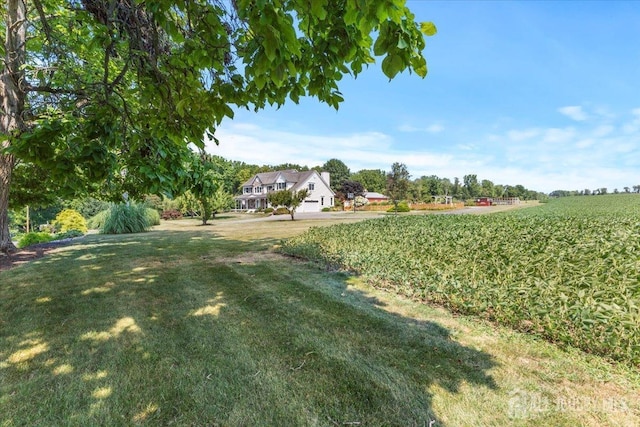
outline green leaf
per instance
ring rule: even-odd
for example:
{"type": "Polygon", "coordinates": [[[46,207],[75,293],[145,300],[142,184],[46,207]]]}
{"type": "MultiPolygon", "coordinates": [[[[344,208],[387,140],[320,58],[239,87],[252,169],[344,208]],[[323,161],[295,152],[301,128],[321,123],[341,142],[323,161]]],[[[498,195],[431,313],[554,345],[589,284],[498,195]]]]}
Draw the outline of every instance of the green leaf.
{"type": "Polygon", "coordinates": [[[435,24],[432,22],[421,22],[420,25],[420,30],[424,35],[428,36],[432,36],[436,34],[437,30],[435,24]]]}
{"type": "Polygon", "coordinates": [[[396,76],[398,72],[402,71],[403,67],[403,62],[401,57],[397,55],[393,55],[389,54],[391,55],[386,56],[382,63],[382,69],[384,74],[391,79],[392,79],[396,76]]]}
{"type": "Polygon", "coordinates": [[[312,0],[311,3],[311,10],[312,14],[316,16],[319,20],[325,20],[327,16],[327,13],[325,7],[327,3],[327,0],[312,0]]]}
{"type": "Polygon", "coordinates": [[[414,57],[412,60],[412,67],[415,73],[419,76],[424,78],[427,74],[428,71],[427,66],[426,59],[421,56],[417,56],[419,57],[414,57]]]}

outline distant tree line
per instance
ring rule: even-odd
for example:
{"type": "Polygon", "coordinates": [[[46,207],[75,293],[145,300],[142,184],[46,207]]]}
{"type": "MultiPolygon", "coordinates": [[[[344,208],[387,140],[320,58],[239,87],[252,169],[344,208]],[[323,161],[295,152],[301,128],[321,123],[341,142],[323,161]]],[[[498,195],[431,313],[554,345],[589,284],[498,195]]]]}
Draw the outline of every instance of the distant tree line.
{"type": "MultiPolygon", "coordinates": [[[[611,194],[606,186],[599,188],[594,189],[574,190],[555,190],[549,193],[549,197],[558,197],[581,196],[602,195],[611,194]]],[[[640,185],[633,185],[632,187],[624,186],[621,192],[618,188],[614,188],[612,194],[628,193],[627,194],[633,193],[640,194],[640,185]]]]}

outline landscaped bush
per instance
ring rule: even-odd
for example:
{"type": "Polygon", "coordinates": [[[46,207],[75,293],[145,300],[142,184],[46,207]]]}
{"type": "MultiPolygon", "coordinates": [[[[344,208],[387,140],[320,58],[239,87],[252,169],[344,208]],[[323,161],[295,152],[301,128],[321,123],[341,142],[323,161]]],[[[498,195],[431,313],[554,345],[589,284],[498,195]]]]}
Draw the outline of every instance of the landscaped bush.
{"type": "Polygon", "coordinates": [[[146,213],[148,221],[151,226],[158,225],[160,224],[160,215],[158,211],[156,209],[147,207],[146,209],[146,213]]]}
{"type": "Polygon", "coordinates": [[[142,204],[131,203],[129,204],[116,204],[112,205],[106,218],[100,230],[101,234],[115,234],[136,233],[146,231],[152,226],[149,220],[148,208],[142,204]]]}
{"type": "Polygon", "coordinates": [[[87,222],[88,227],[91,229],[101,229],[104,224],[109,214],[109,209],[102,211],[90,218],[87,222]]]}
{"type": "Polygon", "coordinates": [[[58,231],[63,233],[72,230],[76,230],[85,233],[88,231],[87,223],[83,216],[78,212],[72,209],[64,209],[57,215],[55,219],[54,224],[57,230],[58,231]]]}
{"type": "Polygon", "coordinates": [[[326,207],[322,209],[322,212],[330,212],[331,210],[331,208],[327,207],[326,207]]]}
{"type": "Polygon", "coordinates": [[[387,210],[387,212],[410,212],[410,209],[406,202],[400,202],[397,206],[397,208],[394,206],[387,210]]]}
{"type": "Polygon", "coordinates": [[[290,213],[288,209],[283,207],[280,207],[273,211],[274,216],[275,215],[289,215],[290,213]]]}
{"type": "Polygon", "coordinates": [[[54,239],[51,234],[44,232],[32,232],[23,235],[20,239],[18,243],[18,247],[22,248],[36,244],[49,242],[54,239]]]}
{"type": "Polygon", "coordinates": [[[173,220],[180,219],[184,216],[182,214],[179,210],[173,209],[167,209],[169,210],[164,210],[161,215],[162,220],[173,220]]]}
{"type": "Polygon", "coordinates": [[[270,208],[265,208],[264,211],[265,214],[272,214],[274,210],[272,207],[268,207],[270,208]]]}

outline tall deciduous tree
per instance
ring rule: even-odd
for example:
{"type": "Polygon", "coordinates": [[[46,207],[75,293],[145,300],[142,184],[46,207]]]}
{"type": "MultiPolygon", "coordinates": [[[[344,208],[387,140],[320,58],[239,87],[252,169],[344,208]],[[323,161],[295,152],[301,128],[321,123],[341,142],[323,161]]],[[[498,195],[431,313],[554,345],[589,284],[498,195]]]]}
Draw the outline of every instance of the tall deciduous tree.
{"type": "Polygon", "coordinates": [[[350,170],[346,164],[339,159],[333,158],[324,163],[320,170],[330,173],[330,186],[333,191],[336,192],[340,191],[340,189],[343,183],[350,178],[350,170]]]}
{"type": "Polygon", "coordinates": [[[201,145],[205,132],[212,139],[216,128],[225,117],[233,117],[233,106],[260,109],[269,104],[281,105],[288,99],[297,102],[301,96],[313,96],[336,109],[343,100],[337,82],[346,74],[358,75],[377,56],[382,57],[381,68],[390,79],[406,68],[423,77],[428,73],[423,53],[424,36],[436,33],[432,23],[417,24],[403,0],[311,0],[212,0],[190,1],[162,0],[4,0],[0,31],[6,35],[0,50],[0,101],[0,251],[12,250],[7,215],[12,173],[17,160],[33,163],[50,170],[52,178],[75,190],[85,189],[87,181],[101,182],[107,193],[172,192],[173,183],[181,181],[189,141],[201,145]]]}
{"type": "Polygon", "coordinates": [[[377,169],[363,169],[351,175],[350,179],[353,181],[357,181],[362,184],[366,191],[371,192],[377,192],[381,193],[385,191],[386,185],[386,174],[383,170],[377,169]]]}

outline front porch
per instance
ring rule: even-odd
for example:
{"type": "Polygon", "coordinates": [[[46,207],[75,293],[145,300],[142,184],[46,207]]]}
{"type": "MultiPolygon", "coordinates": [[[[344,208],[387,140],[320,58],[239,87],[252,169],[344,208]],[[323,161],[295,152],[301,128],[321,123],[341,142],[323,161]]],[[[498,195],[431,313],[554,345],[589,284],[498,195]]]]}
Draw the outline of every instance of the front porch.
{"type": "Polygon", "coordinates": [[[242,211],[264,209],[268,207],[268,202],[266,197],[263,197],[252,195],[248,196],[239,196],[235,198],[236,206],[236,210],[242,211]]]}

